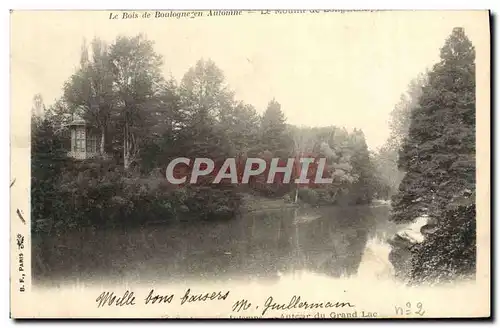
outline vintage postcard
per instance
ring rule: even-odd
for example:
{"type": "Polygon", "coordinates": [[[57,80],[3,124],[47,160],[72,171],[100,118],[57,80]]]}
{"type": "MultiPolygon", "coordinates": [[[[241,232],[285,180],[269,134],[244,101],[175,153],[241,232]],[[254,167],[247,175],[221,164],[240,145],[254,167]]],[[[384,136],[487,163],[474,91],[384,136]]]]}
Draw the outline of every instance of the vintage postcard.
{"type": "Polygon", "coordinates": [[[235,10],[11,11],[11,24],[11,219],[11,317],[16,318],[143,318],[325,319],[490,318],[490,16],[488,11],[406,11],[274,10],[235,10]]]}

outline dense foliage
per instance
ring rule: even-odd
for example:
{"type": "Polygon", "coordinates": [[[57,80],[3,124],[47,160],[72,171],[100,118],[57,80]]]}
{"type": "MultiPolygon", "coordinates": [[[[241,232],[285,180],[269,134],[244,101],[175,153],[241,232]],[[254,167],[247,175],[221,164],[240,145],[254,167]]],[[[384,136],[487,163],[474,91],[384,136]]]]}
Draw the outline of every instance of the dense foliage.
{"type": "Polygon", "coordinates": [[[400,100],[395,106],[391,113],[389,123],[390,131],[390,135],[385,143],[374,155],[374,163],[376,175],[380,184],[378,190],[379,194],[379,198],[389,199],[398,192],[399,185],[404,176],[404,170],[398,165],[399,153],[404,141],[408,134],[412,112],[417,108],[422,92],[422,88],[427,82],[427,73],[420,75],[411,81],[406,92],[402,94],[400,100]]]}
{"type": "Polygon", "coordinates": [[[428,234],[426,241],[413,249],[413,267],[411,274],[414,279],[444,279],[457,274],[465,275],[475,273],[475,228],[476,224],[475,199],[475,50],[462,28],[455,28],[441,51],[441,60],[428,75],[428,82],[423,88],[417,107],[412,113],[408,136],[404,141],[399,156],[399,166],[406,173],[400,185],[398,194],[393,197],[393,212],[392,219],[397,222],[407,222],[421,215],[428,215],[435,221],[436,231],[428,234]]]}
{"type": "MultiPolygon", "coordinates": [[[[153,43],[140,35],[132,38],[120,37],[109,45],[98,39],[83,44],[80,66],[65,84],[61,98],[46,110],[43,118],[34,117],[32,139],[32,194],[34,231],[58,231],[86,226],[126,226],[185,219],[212,219],[232,217],[238,212],[243,194],[252,193],[267,197],[283,197],[289,201],[302,201],[314,204],[369,203],[373,198],[378,184],[373,174],[373,164],[362,130],[349,131],[335,126],[319,128],[296,127],[288,125],[280,104],[275,98],[271,100],[261,116],[252,105],[237,100],[225,80],[223,72],[210,60],[200,60],[188,70],[180,82],[166,79],[161,75],[163,60],[155,51],[153,43]],[[333,177],[333,184],[314,186],[276,183],[270,184],[256,177],[249,185],[207,184],[172,186],[165,179],[165,169],[171,160],[178,157],[207,157],[218,163],[231,156],[242,160],[251,157],[288,159],[288,157],[327,157],[327,169],[323,177],[333,177]],[[83,118],[98,135],[98,157],[84,161],[72,159],[65,154],[70,150],[68,123],[78,117],[83,118]]],[[[294,172],[293,180],[300,173],[294,172]]]]}

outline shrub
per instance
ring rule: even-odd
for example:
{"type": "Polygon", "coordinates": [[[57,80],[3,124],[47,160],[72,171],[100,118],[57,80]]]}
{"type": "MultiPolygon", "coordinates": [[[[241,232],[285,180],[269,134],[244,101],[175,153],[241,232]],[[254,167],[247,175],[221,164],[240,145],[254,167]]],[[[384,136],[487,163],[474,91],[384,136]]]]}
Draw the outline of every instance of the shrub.
{"type": "Polygon", "coordinates": [[[314,205],[318,204],[319,199],[317,191],[315,189],[303,188],[298,190],[298,198],[307,203],[314,205]]]}
{"type": "Polygon", "coordinates": [[[415,281],[430,281],[434,282],[447,281],[459,277],[469,277],[475,275],[476,265],[476,221],[475,204],[447,211],[441,219],[437,231],[426,236],[426,240],[412,249],[412,263],[411,278],[415,281]]]}
{"type": "Polygon", "coordinates": [[[204,186],[187,186],[180,188],[168,184],[165,179],[152,176],[146,177],[126,177],[121,168],[106,162],[72,162],[63,169],[58,179],[52,181],[49,189],[33,188],[33,196],[36,201],[33,210],[34,217],[33,232],[40,233],[60,232],[86,226],[102,227],[131,226],[143,225],[151,222],[164,223],[182,219],[195,219],[212,220],[221,218],[226,219],[233,217],[238,209],[241,201],[234,188],[228,187],[224,189],[204,186]]]}

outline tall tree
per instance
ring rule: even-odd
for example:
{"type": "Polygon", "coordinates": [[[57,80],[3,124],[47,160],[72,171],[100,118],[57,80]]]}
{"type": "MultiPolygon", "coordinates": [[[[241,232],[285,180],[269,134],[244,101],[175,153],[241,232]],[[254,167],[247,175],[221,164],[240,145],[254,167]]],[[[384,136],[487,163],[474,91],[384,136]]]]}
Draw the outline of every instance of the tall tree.
{"type": "Polygon", "coordinates": [[[34,95],[33,100],[32,111],[32,115],[39,117],[40,117],[44,114],[45,108],[42,95],[38,93],[39,94],[34,95]]]}
{"type": "Polygon", "coordinates": [[[418,107],[418,103],[422,93],[422,88],[427,82],[427,73],[421,74],[416,78],[411,81],[406,92],[402,94],[400,100],[395,106],[390,115],[390,119],[389,124],[391,132],[389,137],[385,143],[374,155],[374,163],[376,172],[384,194],[391,196],[395,194],[404,175],[404,172],[398,168],[398,162],[399,152],[404,140],[408,135],[409,126],[412,113],[418,107]]]}
{"type": "Polygon", "coordinates": [[[395,106],[390,115],[390,120],[389,124],[391,132],[387,142],[389,148],[395,149],[399,149],[408,134],[412,112],[417,108],[422,93],[422,89],[427,82],[427,76],[428,72],[417,75],[419,76],[410,81],[406,93],[402,94],[399,101],[395,106]]]}
{"type": "Polygon", "coordinates": [[[212,60],[206,60],[200,59],[195,65],[189,69],[182,79],[179,92],[180,94],[181,110],[184,117],[184,125],[182,128],[181,135],[184,146],[182,149],[187,156],[205,156],[211,158],[218,158],[228,155],[231,150],[231,146],[225,131],[221,124],[231,111],[233,104],[233,94],[227,86],[223,72],[215,64],[212,60]]]}
{"type": "Polygon", "coordinates": [[[262,117],[261,124],[261,144],[262,150],[267,150],[281,157],[287,157],[292,149],[293,146],[290,137],[287,132],[286,119],[283,112],[282,112],[280,103],[273,98],[269,103],[262,117]]]}
{"type": "Polygon", "coordinates": [[[82,116],[85,120],[99,129],[101,138],[99,150],[101,155],[104,155],[106,144],[106,136],[112,110],[115,99],[113,89],[114,78],[111,69],[111,64],[107,44],[98,38],[94,38],[91,43],[90,50],[85,41],[82,43],[82,50],[79,69],[70,78],[65,84],[64,89],[64,100],[69,106],[72,112],[82,116]]]}
{"type": "Polygon", "coordinates": [[[118,37],[110,49],[110,59],[113,76],[113,89],[117,98],[117,106],[123,143],[123,158],[124,168],[128,169],[130,165],[138,160],[141,146],[145,134],[144,124],[151,113],[149,110],[162,90],[163,80],[161,73],[162,58],[153,50],[153,42],[140,35],[133,37],[118,37]]]}
{"type": "Polygon", "coordinates": [[[245,156],[254,149],[258,143],[258,133],[260,126],[260,118],[257,112],[253,106],[242,102],[237,102],[232,106],[227,108],[220,117],[220,123],[232,145],[232,148],[237,155],[245,156]]]}
{"type": "Polygon", "coordinates": [[[180,130],[184,125],[185,120],[181,109],[181,105],[178,87],[174,80],[168,80],[161,86],[157,97],[152,101],[148,107],[149,115],[146,116],[145,123],[145,129],[148,134],[143,137],[144,145],[141,149],[140,153],[141,167],[143,170],[148,172],[155,168],[165,166],[178,150],[175,144],[178,140],[178,135],[180,130]]]}
{"type": "Polygon", "coordinates": [[[208,120],[217,118],[233,104],[233,92],[228,88],[224,74],[220,68],[211,60],[199,59],[195,65],[188,70],[181,81],[180,92],[183,109],[186,113],[187,118],[194,121],[201,117],[208,120]]]}
{"type": "Polygon", "coordinates": [[[351,192],[354,197],[352,201],[357,204],[365,204],[372,201],[374,189],[374,178],[373,174],[374,170],[370,157],[364,134],[362,130],[354,129],[353,133],[350,135],[352,151],[353,152],[351,157],[352,173],[356,178],[356,179],[351,188],[351,192]]]}
{"type": "Polygon", "coordinates": [[[429,83],[423,89],[418,108],[412,114],[408,137],[404,143],[399,158],[400,167],[407,172],[393,201],[393,220],[399,222],[409,221],[422,214],[427,214],[437,222],[438,231],[429,238],[420,249],[415,258],[417,272],[422,268],[432,269],[427,274],[440,274],[444,272],[470,270],[475,258],[469,258],[465,262],[461,254],[476,254],[469,247],[475,248],[475,242],[461,242],[455,233],[459,225],[464,238],[475,238],[475,216],[470,209],[475,206],[475,49],[462,28],[454,28],[441,51],[441,59],[429,74],[429,83]],[[446,257],[438,248],[444,240],[448,241],[446,257]]]}

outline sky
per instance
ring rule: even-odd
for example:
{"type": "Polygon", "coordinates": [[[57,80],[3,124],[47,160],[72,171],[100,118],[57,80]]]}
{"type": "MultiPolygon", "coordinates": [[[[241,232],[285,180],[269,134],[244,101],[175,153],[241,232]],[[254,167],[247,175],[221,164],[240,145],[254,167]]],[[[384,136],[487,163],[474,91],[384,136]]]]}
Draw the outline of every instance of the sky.
{"type": "MultiPolygon", "coordinates": [[[[271,99],[275,98],[281,105],[289,124],[311,126],[343,126],[350,130],[360,127],[364,132],[369,148],[374,150],[382,145],[389,136],[388,122],[390,113],[411,80],[439,61],[439,51],[453,27],[462,26],[477,50],[490,40],[485,11],[428,11],[284,14],[243,13],[236,16],[220,16],[188,18],[154,18],[154,10],[150,19],[108,19],[112,11],[47,11],[29,12],[17,11],[11,14],[11,61],[12,123],[29,120],[33,96],[39,92],[48,106],[62,95],[62,85],[77,68],[83,39],[98,37],[111,42],[119,35],[133,36],[142,33],[155,42],[155,50],[163,56],[165,77],[173,76],[179,82],[184,73],[201,58],[211,59],[223,70],[228,84],[235,92],[235,98],[255,106],[258,112],[262,113],[271,99]]],[[[139,17],[144,11],[137,11],[139,17]]]]}

